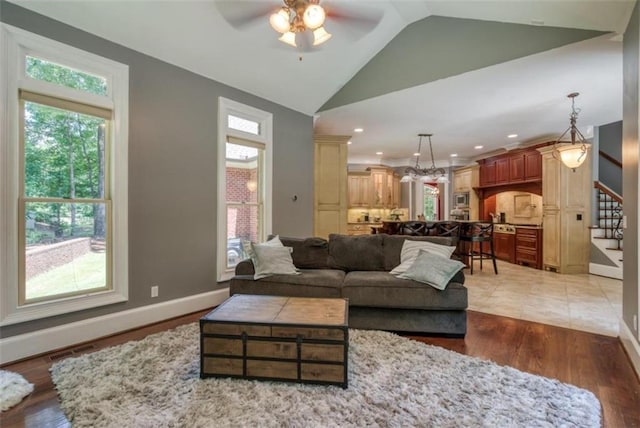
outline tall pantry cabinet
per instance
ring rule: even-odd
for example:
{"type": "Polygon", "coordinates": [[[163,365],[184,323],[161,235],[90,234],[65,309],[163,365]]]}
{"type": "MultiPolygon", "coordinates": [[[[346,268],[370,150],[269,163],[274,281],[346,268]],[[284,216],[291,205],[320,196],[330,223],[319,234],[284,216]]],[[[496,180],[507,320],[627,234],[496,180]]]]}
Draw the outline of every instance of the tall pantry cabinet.
{"type": "Polygon", "coordinates": [[[330,233],[347,234],[348,189],[347,168],[347,146],[350,136],[316,135],[314,141],[314,236],[327,238],[330,233]]]}
{"type": "Polygon", "coordinates": [[[591,168],[590,155],[583,165],[573,171],[553,156],[553,145],[537,149],[542,153],[542,159],[543,235],[543,268],[561,273],[587,273],[589,268],[590,248],[590,234],[589,227],[591,223],[590,215],[591,193],[591,168]]]}

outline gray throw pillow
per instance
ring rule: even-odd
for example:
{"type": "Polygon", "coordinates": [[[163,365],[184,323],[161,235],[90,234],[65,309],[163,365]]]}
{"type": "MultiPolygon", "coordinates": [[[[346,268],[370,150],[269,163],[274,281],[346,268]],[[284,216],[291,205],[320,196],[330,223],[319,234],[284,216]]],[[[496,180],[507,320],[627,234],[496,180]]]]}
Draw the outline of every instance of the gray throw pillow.
{"type": "Polygon", "coordinates": [[[291,255],[292,250],[290,247],[267,245],[269,244],[253,244],[252,248],[254,255],[254,280],[278,274],[299,274],[293,263],[291,255]]]}
{"type": "Polygon", "coordinates": [[[256,264],[256,257],[252,247],[255,245],[259,245],[279,247],[284,247],[280,239],[279,240],[279,235],[275,235],[265,242],[260,244],[255,244],[250,241],[246,240],[242,240],[243,249],[248,258],[251,259],[254,265],[256,264]]]}
{"type": "Polygon", "coordinates": [[[398,278],[410,279],[430,285],[439,290],[444,290],[451,279],[455,276],[457,272],[464,268],[464,264],[458,261],[439,256],[424,250],[420,250],[418,255],[407,271],[398,275],[398,278]]]}

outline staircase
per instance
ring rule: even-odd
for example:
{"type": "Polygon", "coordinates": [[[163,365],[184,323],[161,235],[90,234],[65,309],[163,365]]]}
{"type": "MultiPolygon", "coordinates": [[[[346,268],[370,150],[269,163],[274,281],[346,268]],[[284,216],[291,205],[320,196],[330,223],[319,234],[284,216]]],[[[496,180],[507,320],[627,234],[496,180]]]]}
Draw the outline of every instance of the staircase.
{"type": "Polygon", "coordinates": [[[602,183],[595,181],[594,186],[597,190],[598,215],[597,222],[597,226],[591,227],[591,260],[589,268],[589,273],[618,279],[622,279],[623,253],[623,232],[622,223],[623,219],[622,204],[622,197],[618,195],[602,183]]]}

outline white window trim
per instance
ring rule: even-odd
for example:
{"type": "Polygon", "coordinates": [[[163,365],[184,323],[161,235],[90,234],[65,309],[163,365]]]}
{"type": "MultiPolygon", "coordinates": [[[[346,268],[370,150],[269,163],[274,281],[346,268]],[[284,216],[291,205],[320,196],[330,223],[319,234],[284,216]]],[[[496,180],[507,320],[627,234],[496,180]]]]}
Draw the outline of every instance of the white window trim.
{"type": "Polygon", "coordinates": [[[225,281],[234,276],[234,268],[227,268],[227,220],[226,197],[226,144],[228,136],[240,138],[251,141],[259,142],[265,145],[265,170],[264,221],[263,225],[265,236],[272,232],[272,189],[273,155],[273,117],[271,113],[248,106],[219,96],[218,111],[217,177],[217,276],[218,281],[225,281]],[[260,134],[257,135],[229,128],[227,124],[227,118],[229,114],[255,121],[260,123],[260,134]]]}
{"type": "Polygon", "coordinates": [[[0,28],[0,104],[0,172],[0,284],[0,325],[8,325],[111,304],[128,301],[128,66],[45,38],[3,23],[0,28]],[[18,219],[17,204],[19,193],[19,124],[18,115],[19,111],[18,88],[113,109],[114,114],[111,132],[115,144],[111,144],[111,200],[113,205],[112,220],[112,290],[18,306],[18,219]],[[20,60],[26,54],[106,77],[109,90],[107,96],[94,95],[29,78],[24,73],[24,63],[20,60]]]}

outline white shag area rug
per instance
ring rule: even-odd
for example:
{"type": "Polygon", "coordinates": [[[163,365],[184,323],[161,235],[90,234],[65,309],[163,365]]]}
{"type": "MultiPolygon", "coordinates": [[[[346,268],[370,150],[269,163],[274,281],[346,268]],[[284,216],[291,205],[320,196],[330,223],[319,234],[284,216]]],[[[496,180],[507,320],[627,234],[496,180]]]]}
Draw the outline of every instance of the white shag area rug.
{"type": "Polygon", "coordinates": [[[30,394],[33,390],[34,386],[24,378],[20,374],[4,370],[0,370],[0,411],[4,412],[22,401],[23,398],[30,394]]]}
{"type": "Polygon", "coordinates": [[[599,401],[591,392],[554,380],[530,374],[381,331],[350,330],[349,367],[349,388],[215,378],[199,379],[199,332],[197,322],[131,342],[75,358],[68,358],[52,366],[51,373],[60,397],[62,409],[75,427],[363,427],[601,427],[601,409],[599,401]]]}

